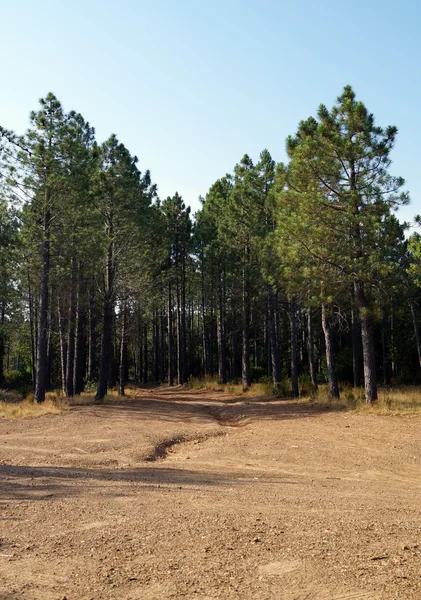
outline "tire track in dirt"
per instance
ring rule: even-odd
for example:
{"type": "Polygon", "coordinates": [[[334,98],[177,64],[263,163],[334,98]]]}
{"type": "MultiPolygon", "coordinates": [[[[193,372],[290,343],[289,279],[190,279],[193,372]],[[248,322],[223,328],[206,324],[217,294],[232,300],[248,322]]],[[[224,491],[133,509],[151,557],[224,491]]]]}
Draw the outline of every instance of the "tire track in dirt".
{"type": "Polygon", "coordinates": [[[184,435],[182,434],[160,441],[153,449],[143,460],[146,462],[153,462],[164,459],[178,446],[185,443],[202,443],[208,439],[225,435],[223,431],[218,431],[205,434],[189,435],[184,435]]]}

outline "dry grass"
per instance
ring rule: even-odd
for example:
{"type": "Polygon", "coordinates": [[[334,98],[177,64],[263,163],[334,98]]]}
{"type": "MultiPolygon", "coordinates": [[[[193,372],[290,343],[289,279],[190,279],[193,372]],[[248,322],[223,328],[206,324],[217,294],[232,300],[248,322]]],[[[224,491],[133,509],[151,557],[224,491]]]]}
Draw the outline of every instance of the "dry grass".
{"type": "Polygon", "coordinates": [[[316,402],[317,404],[338,410],[345,410],[363,414],[390,415],[402,415],[421,414],[421,386],[401,386],[379,387],[378,392],[378,400],[372,404],[366,404],[363,388],[353,388],[347,384],[341,386],[339,400],[333,400],[329,399],[328,385],[320,385],[318,391],[315,395],[307,397],[307,400],[316,402]]]}
{"type": "Polygon", "coordinates": [[[42,403],[39,404],[33,401],[33,396],[31,395],[24,399],[3,399],[3,394],[0,403],[0,418],[14,419],[19,418],[32,418],[48,414],[59,414],[68,409],[67,403],[63,399],[47,395],[46,400],[42,403]]]}
{"type": "Polygon", "coordinates": [[[95,400],[95,394],[87,392],[69,399],[65,398],[61,390],[56,390],[51,392],[47,392],[45,401],[39,404],[34,401],[32,393],[23,399],[18,393],[5,390],[0,390],[0,418],[32,418],[48,414],[59,414],[67,410],[72,406],[77,406],[112,403],[119,400],[129,399],[139,394],[139,389],[133,386],[128,386],[124,397],[119,396],[118,390],[114,389],[110,390],[107,396],[101,401],[95,400]]]}
{"type": "Polygon", "coordinates": [[[198,378],[190,377],[189,379],[188,386],[192,389],[196,389],[220,392],[239,396],[252,397],[262,397],[273,396],[274,392],[272,383],[254,383],[246,390],[244,390],[242,384],[231,383],[223,384],[219,383],[217,380],[209,377],[205,378],[198,378]]]}

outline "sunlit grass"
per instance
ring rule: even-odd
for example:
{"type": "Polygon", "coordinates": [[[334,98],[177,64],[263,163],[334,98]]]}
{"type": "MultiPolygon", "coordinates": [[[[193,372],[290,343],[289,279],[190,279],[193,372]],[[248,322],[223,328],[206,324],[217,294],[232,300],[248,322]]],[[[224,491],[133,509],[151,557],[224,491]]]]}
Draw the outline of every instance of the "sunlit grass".
{"type": "Polygon", "coordinates": [[[332,400],[329,396],[328,384],[320,385],[316,394],[307,396],[307,400],[337,410],[345,410],[365,414],[388,415],[402,415],[421,414],[421,386],[401,386],[378,387],[378,400],[371,404],[367,404],[365,400],[364,388],[353,388],[348,384],[342,384],[340,387],[340,400],[332,400]]]}
{"type": "Polygon", "coordinates": [[[32,394],[28,395],[24,400],[15,394],[2,390],[0,393],[0,418],[16,419],[37,417],[48,414],[59,414],[68,409],[68,405],[66,401],[53,392],[47,394],[44,402],[39,404],[34,401],[32,394]]]}
{"type": "Polygon", "coordinates": [[[251,397],[265,397],[274,395],[273,383],[252,383],[250,387],[244,390],[242,384],[231,382],[222,385],[217,379],[209,377],[203,378],[190,377],[188,383],[189,388],[195,390],[205,390],[215,392],[221,392],[233,395],[251,397]]]}

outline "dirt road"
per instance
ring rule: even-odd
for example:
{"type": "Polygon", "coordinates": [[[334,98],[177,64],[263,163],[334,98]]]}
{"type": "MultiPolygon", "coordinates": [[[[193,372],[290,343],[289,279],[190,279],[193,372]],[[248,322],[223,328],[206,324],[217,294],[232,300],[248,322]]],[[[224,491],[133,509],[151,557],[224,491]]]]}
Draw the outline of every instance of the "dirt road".
{"type": "Polygon", "coordinates": [[[307,404],[286,401],[225,403],[229,398],[217,393],[162,389],[140,390],[137,398],[113,404],[75,407],[65,413],[26,420],[0,420],[0,600],[100,600],[230,599],[252,600],[364,600],[421,599],[421,419],[417,417],[383,417],[331,412],[307,404]]]}

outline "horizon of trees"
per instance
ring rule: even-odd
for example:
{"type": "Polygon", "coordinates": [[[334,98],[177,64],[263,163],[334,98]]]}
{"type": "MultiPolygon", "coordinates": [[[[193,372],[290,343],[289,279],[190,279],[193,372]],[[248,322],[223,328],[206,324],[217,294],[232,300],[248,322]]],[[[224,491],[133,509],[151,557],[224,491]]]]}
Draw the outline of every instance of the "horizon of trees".
{"type": "Polygon", "coordinates": [[[331,398],[339,398],[339,381],[350,381],[355,388],[364,385],[366,402],[376,401],[378,383],[421,381],[421,336],[419,326],[419,303],[421,299],[421,237],[417,232],[406,238],[407,223],[399,223],[394,210],[410,201],[402,178],[390,174],[391,154],[398,131],[395,127],[381,128],[348,85],[331,109],[321,105],[316,115],[300,122],[295,134],[287,137],[288,164],[276,163],[266,149],[255,164],[247,154],[209,189],[200,209],[194,216],[178,193],[161,200],[148,170],[140,171],[138,161],[114,134],[103,143],[96,142],[94,129],[77,111],[66,112],[51,92],[30,115],[30,127],[22,137],[0,126],[0,381],[32,384],[35,401],[43,402],[47,391],[59,386],[68,397],[93,388],[99,401],[118,383],[121,395],[130,379],[140,383],[185,384],[190,377],[217,377],[220,382],[241,381],[245,390],[254,381],[272,381],[274,391],[298,397],[304,382],[316,390],[318,383],[327,381],[331,398]]]}

